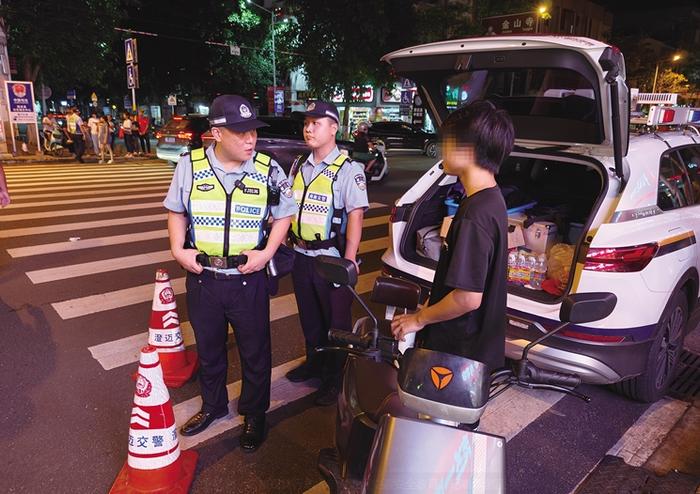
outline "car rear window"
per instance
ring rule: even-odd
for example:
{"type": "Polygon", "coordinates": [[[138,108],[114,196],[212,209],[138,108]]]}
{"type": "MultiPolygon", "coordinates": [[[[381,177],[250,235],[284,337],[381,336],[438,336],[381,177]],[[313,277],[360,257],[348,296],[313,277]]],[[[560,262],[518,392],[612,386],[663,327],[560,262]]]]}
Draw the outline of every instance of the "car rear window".
{"type": "Polygon", "coordinates": [[[163,127],[163,131],[168,132],[177,132],[190,130],[201,131],[208,129],[208,124],[206,123],[206,119],[195,119],[181,118],[179,119],[172,119],[163,127]]]}
{"type": "Polygon", "coordinates": [[[488,99],[500,108],[507,110],[512,117],[517,139],[548,140],[564,142],[601,143],[603,139],[595,90],[589,81],[577,71],[557,68],[525,68],[521,69],[494,69],[463,72],[446,77],[442,84],[443,103],[449,112],[479,99],[488,99]]]}

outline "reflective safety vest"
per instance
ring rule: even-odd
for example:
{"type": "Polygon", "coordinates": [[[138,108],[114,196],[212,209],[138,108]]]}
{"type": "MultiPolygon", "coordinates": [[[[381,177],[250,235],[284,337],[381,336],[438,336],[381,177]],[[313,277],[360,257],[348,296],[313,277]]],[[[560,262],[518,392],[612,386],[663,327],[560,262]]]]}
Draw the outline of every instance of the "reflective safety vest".
{"type": "Polygon", "coordinates": [[[341,153],[336,159],[307,184],[300,167],[295,176],[292,187],[295,199],[299,209],[298,215],[292,219],[291,231],[294,236],[305,241],[322,241],[330,239],[332,231],[339,232],[343,220],[344,209],[334,209],[334,196],[333,185],[342,166],[349,158],[341,153]]]}
{"type": "Polygon", "coordinates": [[[258,246],[263,237],[264,226],[268,216],[268,179],[271,167],[269,156],[259,153],[255,154],[254,162],[256,171],[252,173],[246,172],[242,179],[238,180],[233,191],[228,195],[214,171],[202,147],[191,151],[193,180],[189,203],[190,233],[190,240],[194,247],[210,256],[234,256],[258,246]]]}

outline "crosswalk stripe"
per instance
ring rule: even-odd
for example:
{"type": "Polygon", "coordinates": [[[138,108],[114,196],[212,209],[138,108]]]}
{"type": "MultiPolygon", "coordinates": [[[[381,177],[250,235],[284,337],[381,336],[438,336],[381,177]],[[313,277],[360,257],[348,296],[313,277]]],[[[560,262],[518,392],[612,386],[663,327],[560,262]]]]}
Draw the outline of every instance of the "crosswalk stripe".
{"type": "MultiPolygon", "coordinates": [[[[145,177],[113,178],[115,179],[103,178],[85,180],[81,180],[79,184],[90,184],[110,186],[117,186],[118,184],[133,185],[134,182],[150,183],[158,179],[167,178],[164,174],[163,176],[145,177]]],[[[37,190],[61,190],[67,187],[78,188],[78,186],[72,185],[66,185],[65,187],[63,182],[58,182],[50,181],[43,183],[33,183],[7,184],[10,190],[30,188],[37,190]],[[58,183],[59,187],[52,187],[52,185],[58,183]]]]}
{"type": "Polygon", "coordinates": [[[668,398],[664,398],[650,406],[638,420],[625,433],[610,450],[607,454],[620,457],[630,466],[642,466],[654,452],[688,408],[691,403],[668,398]]]}
{"type": "Polygon", "coordinates": [[[82,222],[70,223],[32,227],[5,229],[0,229],[0,238],[6,238],[54,233],[68,231],[77,233],[81,230],[131,224],[161,221],[164,222],[167,218],[167,213],[159,213],[159,214],[100,220],[82,222]]]}
{"type": "Polygon", "coordinates": [[[167,166],[153,167],[135,167],[123,166],[115,167],[112,165],[96,169],[58,169],[42,171],[22,171],[16,170],[6,173],[8,178],[13,177],[40,178],[44,177],[48,178],[58,176],[66,177],[71,176],[103,175],[104,174],[116,175],[140,172],[161,172],[168,171],[172,173],[173,169],[167,166]]]}
{"type": "Polygon", "coordinates": [[[155,197],[164,198],[166,192],[154,192],[156,193],[144,194],[123,195],[89,198],[80,198],[49,201],[44,201],[21,203],[12,203],[4,209],[8,211],[24,208],[53,206],[81,204],[97,202],[122,201],[127,200],[153,198],[155,197]]]}
{"type": "Polygon", "coordinates": [[[137,233],[85,239],[74,242],[68,241],[8,249],[6,250],[10,256],[15,258],[78,250],[131,243],[169,237],[167,229],[163,229],[137,233]]]}
{"type": "MultiPolygon", "coordinates": [[[[8,254],[15,258],[53,253],[79,250],[98,247],[110,246],[149,240],[160,238],[167,238],[168,234],[167,229],[158,230],[129,234],[86,239],[75,242],[66,241],[47,244],[7,249],[8,254]]],[[[363,223],[363,228],[373,227],[388,223],[389,215],[366,218],[363,223]]],[[[364,247],[367,248],[372,244],[369,244],[364,247]]]]}
{"type": "Polygon", "coordinates": [[[160,208],[165,209],[162,200],[154,202],[107,206],[78,209],[49,211],[30,213],[23,213],[4,215],[0,215],[0,222],[24,221],[28,220],[80,215],[106,213],[121,211],[125,211],[160,208]]]}
{"type": "MultiPolygon", "coordinates": [[[[139,184],[133,184],[134,180],[128,180],[124,179],[120,182],[104,183],[102,181],[95,183],[85,184],[85,182],[81,182],[82,185],[70,185],[54,187],[44,187],[38,188],[32,185],[24,185],[20,187],[10,187],[11,193],[12,195],[19,188],[31,191],[44,191],[79,190],[90,189],[91,192],[94,189],[105,189],[103,188],[117,189],[121,187],[133,187],[139,184]]],[[[163,184],[167,186],[171,183],[170,179],[166,180],[156,180],[142,181],[145,185],[149,185],[163,184]]],[[[141,190],[139,188],[131,190],[141,190]]],[[[75,192],[75,194],[79,194],[79,192],[75,192]]]]}
{"type": "MultiPolygon", "coordinates": [[[[88,348],[93,358],[97,360],[105,370],[109,370],[138,361],[140,348],[145,345],[148,339],[148,334],[146,332],[113,341],[92,346],[88,348]]],[[[270,321],[276,321],[298,313],[294,293],[272,297],[270,305],[270,321]]],[[[359,294],[367,293],[372,290],[376,277],[380,274],[379,270],[361,275],[355,288],[359,294]]],[[[184,322],[181,326],[184,343],[188,346],[195,343],[194,335],[190,322],[184,322]]],[[[183,291],[177,291],[173,283],[173,289],[178,293],[184,292],[184,279],[180,278],[183,291]]],[[[151,297],[153,290],[152,285],[149,285],[151,297]]]]}
{"type": "Polygon", "coordinates": [[[101,174],[87,174],[80,176],[73,176],[57,175],[48,177],[28,178],[21,177],[9,178],[7,180],[10,187],[29,184],[34,185],[44,185],[57,183],[86,182],[86,179],[93,179],[101,181],[108,181],[121,180],[125,178],[141,178],[145,179],[167,177],[172,177],[172,172],[162,171],[154,171],[150,172],[136,172],[120,174],[105,173],[101,174]]]}
{"type": "MultiPolygon", "coordinates": [[[[51,192],[40,194],[32,193],[34,192],[12,194],[12,203],[9,207],[15,206],[19,208],[24,207],[26,203],[21,202],[22,199],[30,198],[32,199],[70,197],[76,197],[76,191],[68,192],[51,192]]],[[[85,191],[80,193],[81,197],[90,196],[83,199],[87,202],[98,202],[102,196],[113,194],[115,191],[111,188],[106,190],[97,190],[85,191]]],[[[153,185],[145,187],[139,187],[137,192],[156,191],[162,191],[163,197],[168,188],[169,182],[165,182],[160,185],[153,185]]],[[[122,198],[126,200],[133,196],[128,193],[133,191],[120,189],[120,192],[123,192],[122,198]]]]}
{"type": "Polygon", "coordinates": [[[162,161],[150,160],[148,161],[132,161],[120,163],[114,163],[110,165],[95,163],[85,163],[81,164],[75,163],[64,163],[58,164],[54,163],[48,164],[9,164],[4,167],[14,173],[39,172],[54,172],[62,170],[74,170],[78,171],[87,170],[102,170],[106,168],[128,168],[132,169],[147,168],[167,167],[171,166],[162,161]]]}

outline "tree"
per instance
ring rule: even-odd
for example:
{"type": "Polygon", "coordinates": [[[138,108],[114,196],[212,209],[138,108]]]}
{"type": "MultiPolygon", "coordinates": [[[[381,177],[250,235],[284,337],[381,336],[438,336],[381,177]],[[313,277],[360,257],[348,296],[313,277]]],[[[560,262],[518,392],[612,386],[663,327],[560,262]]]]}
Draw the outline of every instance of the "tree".
{"type": "Polygon", "coordinates": [[[688,88],[688,79],[682,74],[675,72],[670,69],[666,69],[659,73],[656,88],[656,92],[663,93],[685,93],[688,88]]]}
{"type": "Polygon", "coordinates": [[[124,14],[119,0],[9,0],[0,5],[0,16],[4,17],[7,26],[9,54],[17,58],[20,75],[24,80],[45,82],[61,88],[81,86],[90,87],[104,83],[109,70],[113,67],[113,46],[117,37],[113,29],[124,14]]]}
{"type": "Polygon", "coordinates": [[[387,67],[378,60],[387,52],[409,45],[414,16],[411,6],[400,0],[358,0],[354,2],[329,2],[325,0],[297,0],[295,13],[298,21],[294,51],[299,52],[312,90],[319,98],[330,98],[337,89],[342,89],[347,96],[343,122],[344,129],[348,126],[350,101],[353,87],[366,84],[379,85],[393,79],[387,67]]]}

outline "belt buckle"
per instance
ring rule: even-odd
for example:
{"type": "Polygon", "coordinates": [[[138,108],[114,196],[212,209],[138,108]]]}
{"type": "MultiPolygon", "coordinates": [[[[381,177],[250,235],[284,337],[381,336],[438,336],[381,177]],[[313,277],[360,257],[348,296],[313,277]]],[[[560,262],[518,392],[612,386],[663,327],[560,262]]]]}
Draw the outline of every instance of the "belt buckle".
{"type": "Polygon", "coordinates": [[[214,268],[221,269],[226,269],[227,267],[227,259],[224,257],[214,256],[210,256],[209,258],[210,266],[214,268]]]}

